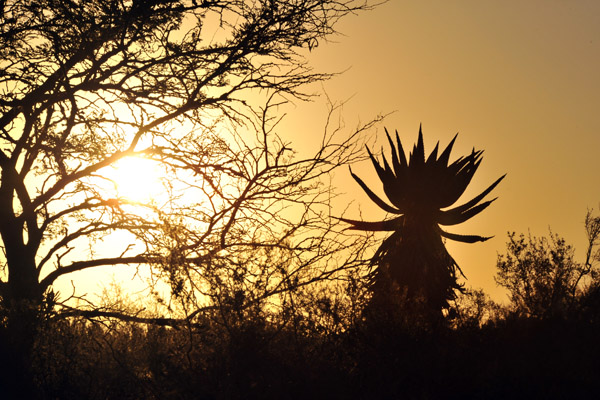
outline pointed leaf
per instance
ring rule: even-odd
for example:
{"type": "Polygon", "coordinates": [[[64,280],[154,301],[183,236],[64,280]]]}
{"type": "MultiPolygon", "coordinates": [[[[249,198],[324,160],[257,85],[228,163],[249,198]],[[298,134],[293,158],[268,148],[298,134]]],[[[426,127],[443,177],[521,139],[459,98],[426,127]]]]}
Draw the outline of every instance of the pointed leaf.
{"type": "Polygon", "coordinates": [[[379,163],[375,157],[371,152],[368,147],[366,147],[367,151],[368,154],[376,171],[379,178],[385,186],[385,184],[388,183],[388,177],[385,170],[379,163]]]}
{"type": "Polygon", "coordinates": [[[437,156],[439,145],[439,140],[433,150],[427,159],[426,164],[431,165],[437,161],[437,156]]]}
{"type": "Polygon", "coordinates": [[[351,175],[355,180],[361,187],[369,197],[372,201],[385,211],[396,214],[402,214],[403,212],[389,205],[375,194],[358,176],[353,173],[351,169],[350,170],[351,175]]]}
{"type": "Polygon", "coordinates": [[[335,217],[340,221],[353,225],[347,229],[352,230],[375,231],[393,231],[397,230],[403,217],[402,216],[394,219],[381,221],[362,221],[335,217]]]}
{"type": "MultiPolygon", "coordinates": [[[[389,200],[397,207],[402,207],[402,203],[399,200],[401,196],[401,191],[405,189],[397,180],[386,159],[383,155],[384,168],[379,164],[374,156],[367,147],[367,151],[375,168],[379,178],[382,182],[384,191],[389,200]]],[[[397,210],[391,211],[387,208],[383,208],[389,212],[402,213],[397,210]]]]}
{"type": "Polygon", "coordinates": [[[474,206],[480,201],[488,194],[505,178],[506,174],[498,179],[480,194],[461,206],[459,206],[447,211],[462,213],[474,206]]]}
{"type": "Polygon", "coordinates": [[[424,144],[422,130],[420,124],[419,130],[419,134],[417,144],[413,147],[413,151],[410,155],[410,165],[423,165],[425,162],[425,157],[424,144]]]}
{"type": "Polygon", "coordinates": [[[382,158],[384,166],[384,169],[388,176],[389,177],[393,177],[394,175],[394,173],[387,160],[384,154],[383,153],[383,148],[382,151],[382,158]]]}
{"type": "Polygon", "coordinates": [[[458,134],[458,132],[444,150],[438,159],[438,162],[443,165],[446,166],[448,165],[450,154],[452,150],[454,144],[457,138],[458,134]]]}
{"type": "Polygon", "coordinates": [[[400,159],[400,164],[403,166],[408,166],[408,163],[405,154],[405,152],[402,146],[397,129],[395,132],[396,134],[396,139],[398,151],[400,159]]]}
{"type": "Polygon", "coordinates": [[[441,236],[451,240],[466,243],[472,243],[489,240],[489,239],[493,237],[486,237],[475,235],[465,235],[455,234],[447,232],[440,230],[441,236]]]}
{"type": "Polygon", "coordinates": [[[398,176],[403,173],[402,172],[402,165],[399,160],[397,152],[392,140],[386,128],[385,130],[388,141],[389,142],[392,154],[392,162],[394,169],[395,175],[398,176]]]}
{"type": "Polygon", "coordinates": [[[451,206],[453,204],[461,197],[470,183],[474,175],[482,160],[480,159],[472,163],[466,165],[460,170],[456,176],[445,202],[442,208],[451,206]]]}
{"type": "Polygon", "coordinates": [[[481,212],[498,198],[494,198],[493,200],[487,201],[469,209],[463,212],[458,212],[454,209],[446,211],[442,211],[437,221],[440,225],[444,225],[446,226],[459,224],[464,222],[468,220],[481,212]]]}

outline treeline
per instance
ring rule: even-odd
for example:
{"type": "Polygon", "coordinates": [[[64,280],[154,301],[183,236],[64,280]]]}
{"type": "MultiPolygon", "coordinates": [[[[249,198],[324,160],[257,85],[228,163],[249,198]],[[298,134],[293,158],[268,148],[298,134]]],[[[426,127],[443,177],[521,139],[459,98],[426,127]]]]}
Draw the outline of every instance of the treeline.
{"type": "Polygon", "coordinates": [[[213,308],[191,324],[172,327],[118,321],[108,318],[47,318],[38,331],[31,368],[36,387],[18,388],[21,377],[11,375],[10,348],[2,348],[4,392],[11,390],[42,399],[171,399],[424,398],[593,398],[600,393],[600,284],[597,247],[600,219],[589,214],[586,225],[591,244],[585,262],[575,262],[573,248],[556,234],[540,238],[510,233],[506,252],[498,257],[497,282],[509,290],[509,304],[496,304],[481,290],[469,290],[458,296],[442,319],[434,323],[424,323],[419,315],[380,316],[364,313],[369,298],[358,277],[351,277],[336,286],[307,288],[297,294],[295,303],[269,311],[268,307],[213,308]]]}

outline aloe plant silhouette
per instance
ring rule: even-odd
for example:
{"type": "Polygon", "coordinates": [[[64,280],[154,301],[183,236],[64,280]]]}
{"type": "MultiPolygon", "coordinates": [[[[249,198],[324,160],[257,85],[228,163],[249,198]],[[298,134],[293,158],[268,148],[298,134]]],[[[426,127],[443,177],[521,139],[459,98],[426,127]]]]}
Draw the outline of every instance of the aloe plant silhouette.
{"type": "Polygon", "coordinates": [[[481,202],[502,180],[506,175],[499,178],[480,194],[461,205],[451,208],[465,191],[482,160],[482,151],[472,151],[470,155],[460,158],[449,164],[450,154],[456,139],[457,134],[438,157],[439,141],[429,156],[425,156],[422,130],[420,126],[418,139],[407,159],[397,132],[395,146],[387,130],[385,130],[391,149],[391,165],[383,154],[381,164],[367,147],[367,151],[380,180],[389,203],[378,196],[350,169],[351,175],[374,203],[387,212],[399,216],[381,221],[371,222],[342,218],[341,220],[351,225],[350,229],[369,231],[389,231],[393,232],[380,246],[373,257],[369,284],[373,296],[372,303],[379,301],[390,304],[390,294],[401,295],[405,302],[420,303],[426,308],[422,311],[440,315],[443,308],[449,308],[448,301],[456,297],[456,290],[463,290],[457,279],[457,273],[463,274],[458,265],[446,249],[442,238],[467,243],[484,241],[490,238],[476,235],[461,235],[444,231],[440,226],[457,225],[470,219],[488,207],[495,199],[481,202]]]}

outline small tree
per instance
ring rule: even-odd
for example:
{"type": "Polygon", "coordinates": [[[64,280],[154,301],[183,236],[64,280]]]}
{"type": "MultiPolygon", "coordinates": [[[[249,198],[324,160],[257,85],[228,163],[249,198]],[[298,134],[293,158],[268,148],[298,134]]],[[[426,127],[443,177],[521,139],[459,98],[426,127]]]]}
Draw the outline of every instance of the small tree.
{"type": "Polygon", "coordinates": [[[514,232],[508,234],[507,253],[498,256],[497,266],[498,270],[495,280],[501,286],[508,289],[514,312],[525,317],[542,318],[565,317],[571,309],[575,299],[580,293],[579,283],[582,277],[589,272],[585,265],[579,263],[574,260],[574,249],[560,236],[551,232],[549,237],[535,237],[530,234],[526,237],[522,234],[517,236],[514,232]]]}
{"type": "Polygon", "coordinates": [[[593,216],[593,210],[589,210],[584,221],[588,244],[584,263],[575,262],[573,246],[567,244],[564,238],[551,232],[548,237],[537,237],[528,235],[509,233],[509,242],[507,242],[507,252],[498,256],[496,282],[508,290],[514,312],[519,315],[536,318],[564,318],[577,311],[589,313],[590,304],[597,301],[599,271],[597,262],[600,258],[598,248],[600,236],[600,217],[593,216]]]}

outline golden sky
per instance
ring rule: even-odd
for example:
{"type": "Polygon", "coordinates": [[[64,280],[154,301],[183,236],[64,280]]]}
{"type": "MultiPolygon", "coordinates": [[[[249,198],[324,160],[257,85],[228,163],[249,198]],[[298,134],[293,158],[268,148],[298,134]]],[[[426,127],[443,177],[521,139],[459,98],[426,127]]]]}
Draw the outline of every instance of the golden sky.
{"type": "MultiPolygon", "coordinates": [[[[437,141],[444,147],[459,132],[451,160],[470,152],[473,147],[485,150],[483,161],[461,203],[478,194],[504,173],[508,175],[487,199],[500,196],[489,208],[461,226],[447,228],[451,232],[495,237],[485,243],[467,244],[448,242],[448,248],[468,278],[467,286],[482,288],[497,300],[503,300],[503,290],[496,287],[494,280],[497,252],[504,252],[508,231],[547,235],[549,227],[577,248],[576,257],[581,261],[586,253],[585,233],[583,223],[587,209],[600,207],[600,59],[600,1],[440,1],[409,1],[391,0],[372,11],[348,17],[336,27],[342,33],[307,54],[309,64],[319,72],[345,72],[315,89],[324,90],[333,102],[348,100],[342,114],[349,132],[359,121],[366,122],[383,113],[391,113],[379,127],[374,152],[389,151],[383,129],[398,130],[405,149],[410,149],[417,138],[419,123],[423,126],[426,152],[430,152],[437,141]]],[[[325,98],[321,97],[312,103],[294,102],[279,133],[301,150],[317,145],[323,129],[326,113],[325,98]]],[[[345,195],[341,199],[342,207],[353,201],[348,218],[360,218],[359,207],[366,219],[379,220],[386,216],[361,190],[345,168],[334,176],[334,182],[345,195]]],[[[370,162],[366,162],[352,168],[376,193],[383,194],[370,162]]],[[[93,291],[100,284],[88,274],[86,291],[93,291]]],[[[67,276],[65,293],[69,291],[71,276],[67,276]]],[[[107,270],[99,269],[98,277],[105,276],[107,270]]]]}
{"type": "MultiPolygon", "coordinates": [[[[477,194],[505,172],[508,176],[491,195],[500,197],[492,206],[462,226],[448,231],[496,237],[484,243],[450,245],[449,249],[469,279],[468,285],[483,288],[497,299],[502,294],[493,281],[497,252],[504,252],[507,230],[547,236],[549,227],[576,247],[578,260],[582,260],[585,253],[584,217],[588,208],[598,209],[600,200],[600,55],[600,1],[403,1],[393,0],[370,12],[346,19],[337,27],[342,34],[329,43],[323,44],[309,55],[310,64],[323,71],[347,71],[324,85],[331,100],[352,99],[345,105],[343,115],[349,128],[378,114],[394,111],[379,128],[377,152],[384,143],[383,126],[398,130],[406,149],[416,141],[419,124],[423,123],[426,151],[431,151],[438,139],[444,147],[457,131],[459,136],[453,152],[454,158],[469,152],[472,147],[485,150],[483,161],[466,196],[477,194]]],[[[376,220],[385,214],[374,207],[344,170],[335,175],[341,189],[376,220]]],[[[369,164],[354,168],[368,182],[377,182],[369,164]]],[[[300,105],[290,116],[292,123],[307,120],[302,111],[317,109],[300,105]]],[[[370,185],[381,193],[378,184],[370,185]]]]}

